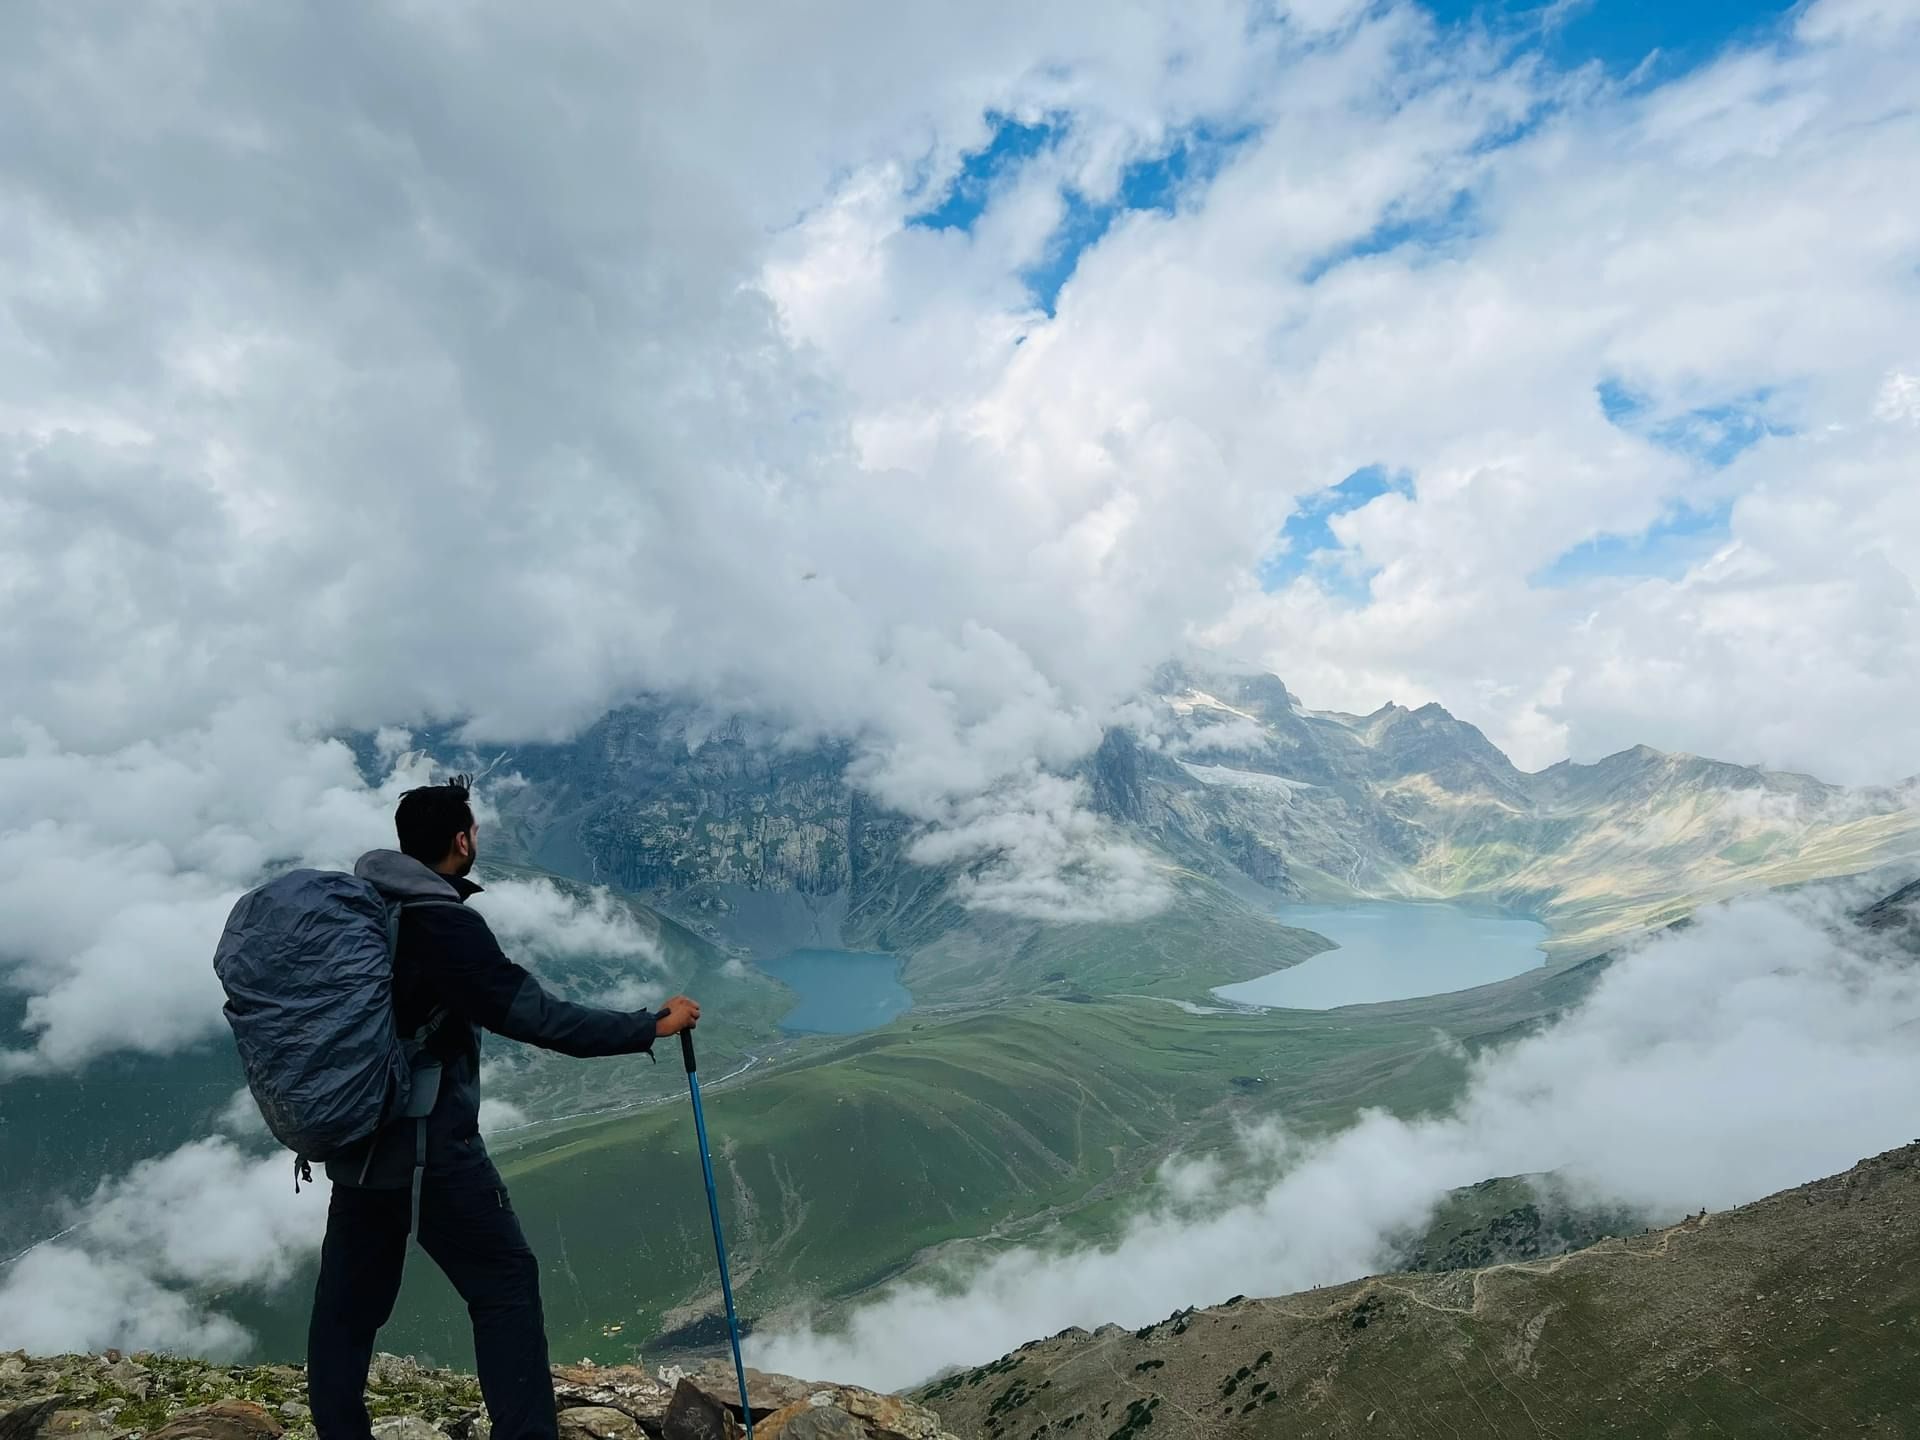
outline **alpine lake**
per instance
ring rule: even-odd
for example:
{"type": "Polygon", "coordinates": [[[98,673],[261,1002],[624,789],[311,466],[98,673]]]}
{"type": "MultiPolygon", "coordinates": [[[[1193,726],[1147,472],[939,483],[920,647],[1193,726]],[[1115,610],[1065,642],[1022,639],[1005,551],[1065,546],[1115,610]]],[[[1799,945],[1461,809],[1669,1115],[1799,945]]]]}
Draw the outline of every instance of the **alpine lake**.
{"type": "MultiPolygon", "coordinates": [[[[1282,906],[1274,913],[1285,925],[1323,935],[1336,946],[1299,964],[1252,980],[1215,988],[1213,995],[1236,1007],[1318,1010],[1412,999],[1467,989],[1507,979],[1543,965],[1546,928],[1530,918],[1443,902],[1368,901],[1356,903],[1282,906]]],[[[852,1034],[882,1027],[912,1009],[913,997],[900,980],[900,961],[892,955],[803,947],[759,966],[794,992],[798,1000],[778,1023],[785,1034],[852,1034]]]]}
{"type": "Polygon", "coordinates": [[[759,968],[794,991],[799,1001],[779,1022],[782,1030],[790,1034],[850,1034],[878,1028],[906,1013],[912,1006],[912,995],[899,980],[900,963],[895,956],[824,949],[800,949],[776,960],[760,962],[759,968]]]}
{"type": "Polygon", "coordinates": [[[1412,999],[1473,988],[1516,976],[1546,963],[1540,943],[1549,932],[1533,919],[1439,902],[1374,901],[1331,905],[1281,906],[1275,914],[1286,925],[1319,933],[1337,946],[1293,966],[1256,979],[1215,988],[1212,994],[1234,1005],[1311,1010],[1412,999]]]}

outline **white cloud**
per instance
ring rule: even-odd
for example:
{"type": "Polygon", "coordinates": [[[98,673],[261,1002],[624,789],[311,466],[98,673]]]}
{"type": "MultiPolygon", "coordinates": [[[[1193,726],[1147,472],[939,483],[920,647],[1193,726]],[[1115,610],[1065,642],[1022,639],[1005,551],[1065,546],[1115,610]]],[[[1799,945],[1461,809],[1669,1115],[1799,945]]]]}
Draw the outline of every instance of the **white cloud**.
{"type": "MultiPolygon", "coordinates": [[[[0,1050],[0,1080],[11,1074],[75,1069],[110,1051],[172,1053],[222,1033],[222,995],[210,962],[226,916],[241,893],[273,871],[300,865],[347,869],[364,850],[393,844],[392,813],[400,791],[431,778],[420,755],[399,755],[385,781],[368,786],[343,744],[290,734],[269,710],[247,705],[220,713],[204,728],[91,754],[62,750],[42,730],[16,721],[13,750],[0,741],[0,908],[9,920],[0,942],[0,982],[25,991],[24,1044],[0,1050]]],[[[504,943],[534,959],[585,956],[657,966],[658,945],[604,889],[578,901],[549,883],[506,880],[488,889],[483,902],[504,943]]]]}
{"type": "Polygon", "coordinates": [[[524,1126],[529,1122],[525,1111],[509,1101],[488,1096],[481,1103],[478,1122],[482,1134],[487,1135],[524,1126]]]}
{"type": "Polygon", "coordinates": [[[754,1364],[798,1374],[831,1374],[889,1388],[911,1383],[948,1364],[975,1364],[1069,1325],[1141,1325],[1189,1304],[1217,1303],[1236,1293],[1272,1295],[1353,1277],[1391,1264],[1398,1239],[1422,1224],[1448,1189],[1493,1176],[1557,1170],[1577,1196],[1674,1218],[1699,1206],[1724,1207],[1824,1175],[1912,1138],[1911,1096],[1920,1077],[1913,1033],[1920,1020],[1920,964],[1837,921],[1823,900],[1764,899],[1722,906],[1614,964],[1582,1005],[1545,1030],[1478,1059],[1463,1097],[1443,1113],[1409,1120],[1373,1110],[1329,1137],[1300,1136],[1279,1124],[1251,1132],[1235,1165],[1206,1160],[1167,1167],[1159,1204],[1110,1248],[1017,1248],[932,1283],[900,1284],[853,1310],[844,1332],[759,1333],[752,1342],[754,1364]]]}
{"type": "Polygon", "coordinates": [[[207,1313],[186,1295],[157,1284],[139,1265],[122,1258],[106,1258],[57,1242],[40,1247],[20,1259],[0,1279],[0,1331],[10,1346],[47,1354],[86,1353],[115,1348],[237,1359],[250,1339],[243,1327],[225,1315],[207,1313]]]}
{"type": "Polygon", "coordinates": [[[588,1003],[609,1008],[632,1011],[643,1009],[657,1009],[666,996],[666,987],[661,983],[644,981],[633,977],[625,977],[593,992],[585,997],[588,1003]]]}
{"type": "Polygon", "coordinates": [[[1163,866],[1117,836],[1107,824],[1084,808],[1085,785],[1033,770],[1022,781],[949,806],[937,827],[923,834],[908,847],[909,859],[930,866],[965,864],[969,867],[955,884],[956,898],[976,908],[1058,922],[1138,921],[1164,908],[1172,892],[1163,866]]]}
{"type": "Polygon", "coordinates": [[[222,1138],[191,1142],[166,1156],[142,1162],[119,1180],[102,1182],[75,1214],[68,1232],[25,1253],[0,1272],[0,1345],[54,1353],[143,1348],[221,1357],[242,1355],[251,1339],[211,1298],[235,1288],[280,1287],[318,1248],[326,1226],[327,1188],[323,1180],[295,1196],[285,1155],[255,1159],[222,1138]]]}
{"type": "Polygon", "coordinates": [[[266,1138],[268,1130],[263,1116],[249,1089],[242,1087],[234,1092],[227,1105],[221,1110],[218,1123],[222,1132],[238,1140],[266,1138]]]}
{"type": "Polygon", "coordinates": [[[1898,183],[1920,122],[1898,107],[1920,48],[1908,8],[1821,0],[1756,46],[1664,84],[1619,86],[1430,22],[1413,6],[1207,4],[1115,14],[1100,6],[898,7],[843,23],[800,12],[727,27],[696,6],[599,15],[302,12],[275,24],[239,4],[102,28],[65,5],[28,5],[0,57],[0,113],[23,140],[0,169],[0,670],[10,681],[0,737],[0,966],[30,997],[29,1044],[6,1068],[71,1068],[110,1048],[173,1049],[213,1029],[204,953],[224,904],[267,865],[385,840],[384,805],[321,734],[378,726],[380,754],[407,765],[412,735],[459,725],[476,741],[560,735],[637,689],[681,692],[857,742],[859,782],[927,827],[921,853],[965,867],[968,903],[1056,918],[1144,914],[1164,891],[1148,865],[1056,783],[1161,660],[1196,640],[1265,660],[1316,706],[1441,699],[1532,763],[1638,742],[1883,781],[1912,768],[1910,716],[1920,710],[1919,497],[1898,377],[1913,374],[1920,203],[1898,183]],[[1245,137],[1178,185],[1169,209],[1119,214],[1044,316],[1023,280],[1072,188],[1098,205],[1129,166],[1203,130],[1245,137]],[[1373,588],[1357,608],[1306,581],[1264,596],[1251,579],[1295,500],[1375,461],[1415,478],[1331,526],[1373,588]],[[1678,503],[1731,506],[1724,541],[1681,573],[1542,590],[1527,579],[1572,545],[1649,526],[1678,503]],[[1053,124],[1055,143],[994,185],[970,233],[906,225],[991,137],[989,111],[1053,124]],[[1761,393],[1774,432],[1722,470],[1655,444],[1657,426],[1761,393]],[[1649,397],[1638,429],[1608,424],[1594,394],[1610,378],[1649,397]],[[1328,265],[1398,225],[1415,239],[1328,265]]]}
{"type": "Polygon", "coordinates": [[[391,842],[391,808],[400,789],[423,778],[418,771],[396,770],[379,788],[365,785],[344,745],[299,738],[257,706],[224,710],[200,728],[90,754],[66,749],[30,722],[18,721],[0,744],[0,906],[9,920],[0,944],[0,981],[28,991],[25,1024],[31,1047],[0,1052],[0,1077],[27,1070],[70,1069],[112,1049],[170,1053],[216,1033],[222,997],[211,967],[213,948],[233,901],[269,869],[305,864],[346,868],[360,851],[391,842]]]}
{"type": "Polygon", "coordinates": [[[1885,377],[1875,402],[1874,415],[1876,419],[1888,422],[1904,421],[1910,424],[1920,424],[1920,376],[1894,371],[1885,377]]]}
{"type": "Polygon", "coordinates": [[[588,958],[628,960],[656,969],[664,963],[657,940],[641,926],[630,909],[604,887],[593,887],[579,898],[546,879],[525,880],[494,880],[471,903],[484,914],[502,947],[541,960],[588,958]]]}

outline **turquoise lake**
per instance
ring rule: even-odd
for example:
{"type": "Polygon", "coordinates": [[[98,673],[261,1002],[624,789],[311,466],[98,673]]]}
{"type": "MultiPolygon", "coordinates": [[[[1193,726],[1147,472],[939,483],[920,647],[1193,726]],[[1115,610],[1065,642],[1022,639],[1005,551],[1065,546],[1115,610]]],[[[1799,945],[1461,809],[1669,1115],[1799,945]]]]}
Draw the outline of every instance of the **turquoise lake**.
{"type": "Polygon", "coordinates": [[[1215,988],[1214,995],[1239,1004],[1317,1010],[1449,993],[1506,979],[1544,964],[1545,926],[1524,917],[1472,910],[1445,903],[1367,902],[1353,904],[1282,906],[1275,913],[1284,924],[1324,935],[1339,947],[1258,979],[1215,988]]]}
{"type": "Polygon", "coordinates": [[[773,961],[762,962],[760,968],[795,991],[800,1001],[781,1019],[780,1028],[790,1033],[855,1033],[884,1025],[912,1008],[912,995],[899,981],[900,963],[894,956],[805,948],[773,961]]]}

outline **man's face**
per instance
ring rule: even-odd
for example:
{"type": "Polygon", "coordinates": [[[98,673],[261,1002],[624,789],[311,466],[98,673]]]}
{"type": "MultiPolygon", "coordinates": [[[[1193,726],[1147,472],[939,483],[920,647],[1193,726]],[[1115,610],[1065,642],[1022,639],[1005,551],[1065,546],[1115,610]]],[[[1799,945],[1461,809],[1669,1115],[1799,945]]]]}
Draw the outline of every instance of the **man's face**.
{"type": "Polygon", "coordinates": [[[455,837],[454,846],[454,854],[456,866],[451,873],[463,877],[469,874],[477,860],[478,832],[478,825],[476,820],[469,830],[455,837]]]}

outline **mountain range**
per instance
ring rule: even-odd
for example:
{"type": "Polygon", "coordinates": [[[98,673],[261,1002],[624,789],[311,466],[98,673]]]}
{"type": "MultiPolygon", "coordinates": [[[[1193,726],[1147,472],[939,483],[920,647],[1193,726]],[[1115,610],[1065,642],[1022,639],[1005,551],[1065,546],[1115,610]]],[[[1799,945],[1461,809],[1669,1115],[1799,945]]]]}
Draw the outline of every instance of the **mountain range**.
{"type": "MultiPolygon", "coordinates": [[[[1167,665],[1077,770],[1089,807],[1177,878],[1238,895],[1263,912],[1275,901],[1380,897],[1469,900],[1536,915],[1550,928],[1549,955],[1572,961],[1731,893],[1868,870],[1920,856],[1920,779],[1870,790],[1839,787],[1814,778],[1637,746],[1586,765],[1567,762],[1523,773],[1477,729],[1433,703],[1411,710],[1390,703],[1365,716],[1307,709],[1276,676],[1249,667],[1167,665]]],[[[795,747],[775,724],[654,700],[617,709],[567,744],[522,746],[484,758],[493,770],[522,779],[498,801],[510,858],[634,894],[720,942],[766,955],[811,942],[919,956],[917,981],[941,988],[940,940],[974,929],[1004,950],[1017,927],[961,911],[950,898],[956,869],[914,865],[906,851],[920,828],[848,779],[856,748],[843,740],[795,747]]]]}

